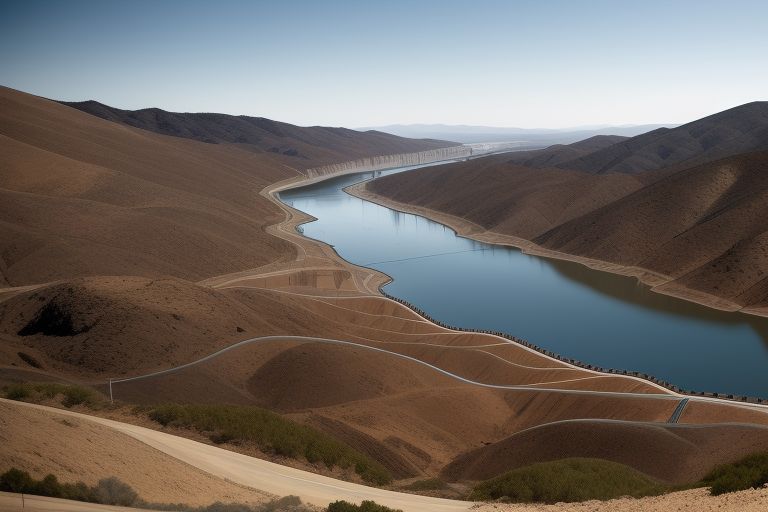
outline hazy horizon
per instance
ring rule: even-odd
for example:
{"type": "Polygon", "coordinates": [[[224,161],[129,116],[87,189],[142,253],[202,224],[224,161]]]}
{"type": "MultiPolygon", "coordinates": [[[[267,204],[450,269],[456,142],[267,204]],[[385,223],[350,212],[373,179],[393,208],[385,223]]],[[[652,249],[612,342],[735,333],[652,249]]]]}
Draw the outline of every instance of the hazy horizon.
{"type": "Polygon", "coordinates": [[[433,124],[562,129],[593,125],[679,124],[751,101],[766,99],[768,68],[759,65],[768,42],[763,20],[768,19],[768,3],[751,0],[725,2],[685,0],[671,4],[655,0],[638,5],[601,1],[585,3],[554,1],[536,3],[489,1],[467,3],[456,1],[393,2],[383,5],[353,2],[183,2],[7,2],[0,9],[0,84],[67,102],[93,99],[125,110],[152,107],[185,112],[215,112],[266,117],[295,124],[359,127],[399,124],[433,124]]]}

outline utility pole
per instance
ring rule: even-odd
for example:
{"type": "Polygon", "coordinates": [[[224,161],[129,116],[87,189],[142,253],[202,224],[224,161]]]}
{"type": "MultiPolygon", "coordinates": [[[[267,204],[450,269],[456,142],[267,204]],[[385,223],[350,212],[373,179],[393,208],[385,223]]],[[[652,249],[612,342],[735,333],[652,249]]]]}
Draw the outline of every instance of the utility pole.
{"type": "Polygon", "coordinates": [[[110,399],[110,403],[113,404],[113,400],[112,383],[112,378],[109,378],[109,389],[110,399]]]}

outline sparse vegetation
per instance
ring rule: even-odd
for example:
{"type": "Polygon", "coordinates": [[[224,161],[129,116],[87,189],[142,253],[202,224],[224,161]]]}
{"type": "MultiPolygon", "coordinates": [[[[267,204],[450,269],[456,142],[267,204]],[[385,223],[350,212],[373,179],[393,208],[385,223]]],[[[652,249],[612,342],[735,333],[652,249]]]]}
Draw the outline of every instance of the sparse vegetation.
{"type": "Polygon", "coordinates": [[[310,427],[289,420],[269,411],[255,407],[224,405],[186,405],[170,404],[151,408],[148,412],[150,418],[164,426],[171,426],[195,429],[206,434],[214,443],[252,441],[264,452],[292,458],[304,457],[309,463],[322,463],[329,467],[352,468],[366,482],[377,485],[382,485],[391,482],[391,475],[382,465],[339,441],[310,427]]]}
{"type": "Polygon", "coordinates": [[[76,405],[84,405],[91,408],[98,406],[101,400],[98,394],[94,391],[88,388],[80,386],[55,383],[20,383],[16,384],[9,384],[3,388],[4,397],[12,400],[38,403],[60,397],[60,403],[65,407],[70,408],[76,405]]]}
{"type": "Polygon", "coordinates": [[[573,458],[536,464],[513,470],[477,485],[469,496],[470,500],[500,500],[512,502],[540,502],[547,503],[584,501],[594,499],[603,500],[626,496],[639,497],[664,493],[668,488],[649,477],[625,465],[598,459],[573,458]]]}
{"type": "Polygon", "coordinates": [[[331,503],[328,507],[327,512],[402,512],[402,511],[394,509],[378,504],[373,501],[363,501],[359,506],[342,500],[331,503]]]}
{"type": "Polygon", "coordinates": [[[138,496],[132,488],[114,477],[100,480],[96,486],[89,487],[84,482],[71,483],[60,483],[55,475],[49,474],[41,480],[35,480],[28,472],[13,468],[0,475],[0,491],[29,494],[104,504],[124,506],[130,506],[136,504],[138,500],[138,496]]]}
{"type": "Polygon", "coordinates": [[[768,453],[753,454],[735,463],[718,466],[703,479],[702,483],[710,487],[711,495],[716,495],[743,490],[762,487],[768,484],[768,453]]]}
{"type": "Polygon", "coordinates": [[[419,480],[405,486],[401,489],[412,491],[420,491],[441,490],[446,488],[447,486],[445,482],[437,478],[432,478],[430,479],[419,480]]]}
{"type": "Polygon", "coordinates": [[[310,510],[302,504],[300,498],[293,496],[283,497],[258,506],[251,506],[242,504],[217,502],[204,507],[192,507],[181,504],[149,503],[141,499],[136,492],[127,484],[114,477],[102,479],[94,486],[89,486],[82,482],[72,484],[59,482],[55,475],[49,474],[41,480],[35,480],[28,472],[13,468],[0,475],[0,491],[28,494],[110,505],[138,507],[148,509],[182,512],[306,512],[310,510]]]}

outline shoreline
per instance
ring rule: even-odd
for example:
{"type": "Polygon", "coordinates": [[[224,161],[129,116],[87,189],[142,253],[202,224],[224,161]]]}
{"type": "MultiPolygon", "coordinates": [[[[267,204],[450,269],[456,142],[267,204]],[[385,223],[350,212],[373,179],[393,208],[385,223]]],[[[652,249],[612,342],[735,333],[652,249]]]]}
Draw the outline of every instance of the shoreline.
{"type": "Polygon", "coordinates": [[[744,307],[728,300],[708,293],[677,285],[673,277],[639,267],[627,266],[547,249],[522,238],[490,231],[466,219],[427,208],[399,202],[369,191],[367,184],[372,180],[367,180],[346,187],[344,191],[353,196],[399,212],[418,215],[451,228],[458,236],[484,243],[518,248],[522,253],[533,256],[581,264],[591,269],[634,278],[654,292],[724,312],[739,313],[768,319],[768,309],[744,307]]]}
{"type": "MultiPolygon", "coordinates": [[[[368,296],[399,303],[434,325],[454,331],[490,334],[558,363],[602,375],[608,375],[642,381],[656,386],[670,393],[704,402],[712,402],[749,408],[756,407],[761,408],[768,407],[766,398],[706,391],[683,390],[674,384],[651,375],[617,369],[599,367],[586,362],[568,358],[534,345],[509,333],[459,328],[436,321],[419,308],[401,299],[391,296],[383,290],[384,286],[393,280],[392,276],[378,270],[357,265],[346,260],[327,242],[307,237],[296,228],[317,218],[283,203],[278,196],[279,192],[312,184],[343,175],[370,172],[368,169],[347,169],[333,174],[308,176],[298,171],[296,176],[270,184],[258,193],[275,204],[286,214],[284,218],[266,228],[268,233],[288,241],[297,248],[295,258],[289,261],[276,262],[262,267],[206,279],[199,283],[215,288],[237,286],[268,272],[278,271],[287,273],[308,270],[335,268],[349,270],[356,288],[350,296],[368,296]],[[314,262],[317,266],[308,266],[309,262],[314,262]]],[[[486,232],[483,228],[465,220],[434,212],[435,217],[446,218],[445,225],[456,231],[458,236],[498,245],[510,245],[523,250],[524,246],[536,245],[522,239],[493,234],[497,237],[515,241],[475,238],[486,232]],[[462,225],[462,233],[452,224],[462,225]]],[[[365,190],[368,179],[343,188],[346,193],[371,202],[406,213],[414,213],[435,221],[431,216],[424,213],[427,209],[407,205],[393,206],[386,204],[387,200],[365,190]]],[[[644,279],[662,281],[662,276],[636,268],[633,272],[612,272],[640,279],[641,272],[644,279]]],[[[561,259],[584,264],[579,258],[564,254],[561,259]]],[[[589,267],[598,270],[610,271],[602,261],[600,265],[589,267]]],[[[526,250],[527,254],[558,259],[556,256],[540,255],[526,250]]],[[[430,163],[439,164],[456,160],[449,159],[430,163]]]]}

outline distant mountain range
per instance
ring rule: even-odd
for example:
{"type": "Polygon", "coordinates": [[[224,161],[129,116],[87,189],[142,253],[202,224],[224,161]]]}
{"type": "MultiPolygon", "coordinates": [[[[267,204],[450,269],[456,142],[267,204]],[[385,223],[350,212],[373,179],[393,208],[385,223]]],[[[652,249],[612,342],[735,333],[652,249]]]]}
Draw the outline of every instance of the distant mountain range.
{"type": "Polygon", "coordinates": [[[81,102],[59,102],[65,105],[109,121],[120,123],[161,134],[190,139],[212,144],[237,144],[252,151],[267,152],[287,157],[291,166],[300,168],[357,159],[366,156],[413,152],[458,145],[454,142],[431,140],[414,140],[376,131],[361,132],[347,128],[316,126],[302,127],[261,117],[241,116],[213,113],[187,113],[171,112],[156,108],[148,108],[137,110],[123,110],[90,100],[81,102]]]}
{"type": "Polygon", "coordinates": [[[526,141],[537,146],[556,144],[568,144],[589,138],[598,135],[617,135],[629,137],[638,135],[664,127],[674,127],[674,124],[623,125],[619,126],[601,125],[582,126],[563,129],[530,129],[514,127],[499,127],[464,125],[424,124],[416,124],[404,125],[396,124],[386,126],[357,128],[362,131],[374,130],[410,138],[429,138],[449,140],[465,143],[487,142],[526,141]]]}

